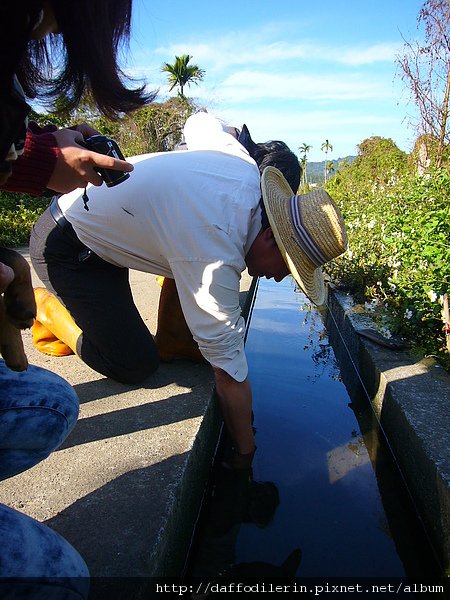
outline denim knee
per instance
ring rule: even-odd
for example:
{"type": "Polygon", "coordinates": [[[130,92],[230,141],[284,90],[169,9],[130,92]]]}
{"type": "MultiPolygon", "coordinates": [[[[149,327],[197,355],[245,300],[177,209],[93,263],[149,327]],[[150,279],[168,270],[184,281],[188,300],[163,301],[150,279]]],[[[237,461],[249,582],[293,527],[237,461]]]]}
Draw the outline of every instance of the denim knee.
{"type": "Polygon", "coordinates": [[[89,572],[84,560],[74,548],[62,537],[50,528],[15,510],[0,504],[0,590],[1,598],[31,598],[35,599],[59,598],[81,600],[88,597],[89,579],[89,572]],[[53,595],[56,589],[59,595],[53,595]],[[24,595],[31,591],[31,595],[24,595]]]}
{"type": "Polygon", "coordinates": [[[39,367],[31,366],[26,371],[18,373],[10,370],[0,360],[0,480],[24,471],[44,459],[62,443],[73,428],[78,417],[79,405],[78,399],[72,387],[63,379],[57,375],[39,367]]]}

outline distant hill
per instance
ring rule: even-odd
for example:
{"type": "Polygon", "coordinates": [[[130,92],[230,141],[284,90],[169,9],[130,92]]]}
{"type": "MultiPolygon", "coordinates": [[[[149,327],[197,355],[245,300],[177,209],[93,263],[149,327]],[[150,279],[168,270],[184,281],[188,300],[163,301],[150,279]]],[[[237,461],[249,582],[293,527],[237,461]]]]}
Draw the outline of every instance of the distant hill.
{"type": "Polygon", "coordinates": [[[350,165],[356,158],[356,156],[346,156],[345,158],[331,159],[329,161],[313,162],[308,161],[307,166],[307,171],[308,181],[311,183],[323,183],[324,179],[324,174],[325,166],[326,162],[333,162],[335,172],[338,168],[339,164],[345,161],[350,165]]]}

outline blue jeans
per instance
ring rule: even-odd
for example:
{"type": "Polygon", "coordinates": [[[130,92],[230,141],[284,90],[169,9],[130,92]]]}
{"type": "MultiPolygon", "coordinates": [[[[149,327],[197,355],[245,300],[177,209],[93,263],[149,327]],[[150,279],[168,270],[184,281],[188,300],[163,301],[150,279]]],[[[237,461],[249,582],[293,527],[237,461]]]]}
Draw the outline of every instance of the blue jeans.
{"type": "MultiPolygon", "coordinates": [[[[72,387],[61,377],[42,368],[31,366],[26,371],[18,373],[10,370],[0,360],[0,479],[5,479],[28,469],[43,460],[63,442],[76,423],[79,408],[78,399],[72,387]]],[[[26,598],[48,600],[80,600],[87,597],[89,583],[87,566],[76,550],[58,534],[46,526],[29,517],[10,508],[0,504],[0,599],[14,599],[26,598]]]]}

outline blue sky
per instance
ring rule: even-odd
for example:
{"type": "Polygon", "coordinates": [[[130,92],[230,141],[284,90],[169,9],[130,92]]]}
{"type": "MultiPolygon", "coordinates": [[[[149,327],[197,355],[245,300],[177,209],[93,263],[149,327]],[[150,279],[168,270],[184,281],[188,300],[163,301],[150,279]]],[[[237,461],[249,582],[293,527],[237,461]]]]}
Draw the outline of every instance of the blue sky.
{"type": "Polygon", "coordinates": [[[193,62],[206,71],[204,81],[185,90],[185,94],[231,125],[247,124],[254,140],[260,142],[275,139],[283,139],[296,153],[303,143],[313,146],[307,158],[312,161],[325,160],[321,145],[327,138],[334,148],[328,159],[356,154],[357,146],[362,140],[375,135],[392,138],[402,150],[410,151],[415,139],[415,129],[409,124],[416,111],[409,101],[409,91],[401,79],[395,59],[403,50],[404,41],[417,38],[417,16],[423,2],[418,0],[359,0],[306,2],[302,0],[228,0],[224,2],[197,0],[134,0],[131,51],[125,71],[147,81],[151,89],[159,88],[159,100],[168,97],[167,75],[161,73],[161,64],[174,61],[175,55],[190,54],[193,62]]]}

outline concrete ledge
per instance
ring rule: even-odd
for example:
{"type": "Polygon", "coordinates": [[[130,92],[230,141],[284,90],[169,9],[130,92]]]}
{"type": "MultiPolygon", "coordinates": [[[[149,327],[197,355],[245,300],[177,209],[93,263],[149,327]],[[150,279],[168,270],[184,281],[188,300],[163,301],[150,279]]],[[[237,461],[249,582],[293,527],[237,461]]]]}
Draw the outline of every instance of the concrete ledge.
{"type": "Polygon", "coordinates": [[[366,315],[354,312],[352,298],[338,290],[329,289],[328,304],[330,312],[327,316],[327,328],[331,337],[336,326],[343,337],[336,342],[347,350],[367,391],[374,410],[402,473],[443,568],[447,574],[450,569],[450,375],[431,359],[419,360],[408,353],[388,349],[358,335],[358,330],[373,325],[366,315]]]}
{"type": "MultiPolygon", "coordinates": [[[[30,330],[23,333],[25,349],[30,362],[59,374],[73,386],[80,400],[80,416],[74,429],[61,447],[32,469],[0,483],[0,501],[50,526],[74,545],[87,562],[92,578],[90,599],[136,598],[143,591],[149,577],[179,576],[183,569],[208,477],[221,423],[213,395],[214,381],[210,365],[178,361],[161,365],[157,372],[139,385],[123,385],[99,375],[74,356],[55,358],[38,353],[32,343],[30,330]],[[121,581],[130,589],[116,590],[121,581]]],[[[154,276],[132,271],[130,277],[134,300],[150,331],[155,333],[160,289],[154,276]]],[[[245,272],[241,282],[241,304],[248,297],[252,280],[245,272]]],[[[43,285],[32,270],[34,287],[43,285]]],[[[25,247],[21,252],[30,259],[25,247]]]]}
{"type": "MultiPolygon", "coordinates": [[[[124,386],[97,375],[74,356],[56,360],[35,351],[28,331],[24,336],[30,362],[59,373],[75,387],[81,403],[80,420],[64,445],[39,466],[1,483],[0,501],[46,523],[67,538],[84,556],[94,577],[92,598],[112,598],[111,589],[118,577],[136,578],[138,589],[147,576],[178,576],[183,568],[206,482],[221,422],[212,396],[213,380],[210,367],[180,362],[161,366],[157,374],[139,386],[124,386]]],[[[351,298],[332,289],[328,299],[330,310],[327,326],[331,340],[336,323],[341,336],[335,332],[333,346],[348,351],[358,371],[444,568],[449,570],[450,518],[450,432],[450,375],[430,361],[417,361],[410,355],[385,349],[357,335],[358,329],[369,326],[370,320],[353,312],[351,298]]],[[[159,289],[153,276],[132,272],[132,287],[136,303],[150,330],[155,331],[159,289]]],[[[360,383],[353,370],[348,369],[349,388],[360,383]]],[[[248,278],[243,281],[243,297],[250,287],[248,278]]],[[[253,294],[251,289],[246,298],[250,301],[253,294]]],[[[35,286],[40,284],[33,273],[35,286]]]]}
{"type": "Polygon", "coordinates": [[[149,577],[178,577],[183,573],[193,533],[202,502],[222,423],[217,404],[212,396],[203,416],[202,422],[194,441],[193,446],[186,459],[181,480],[171,495],[168,508],[166,521],[161,529],[153,547],[149,559],[149,577]]]}

